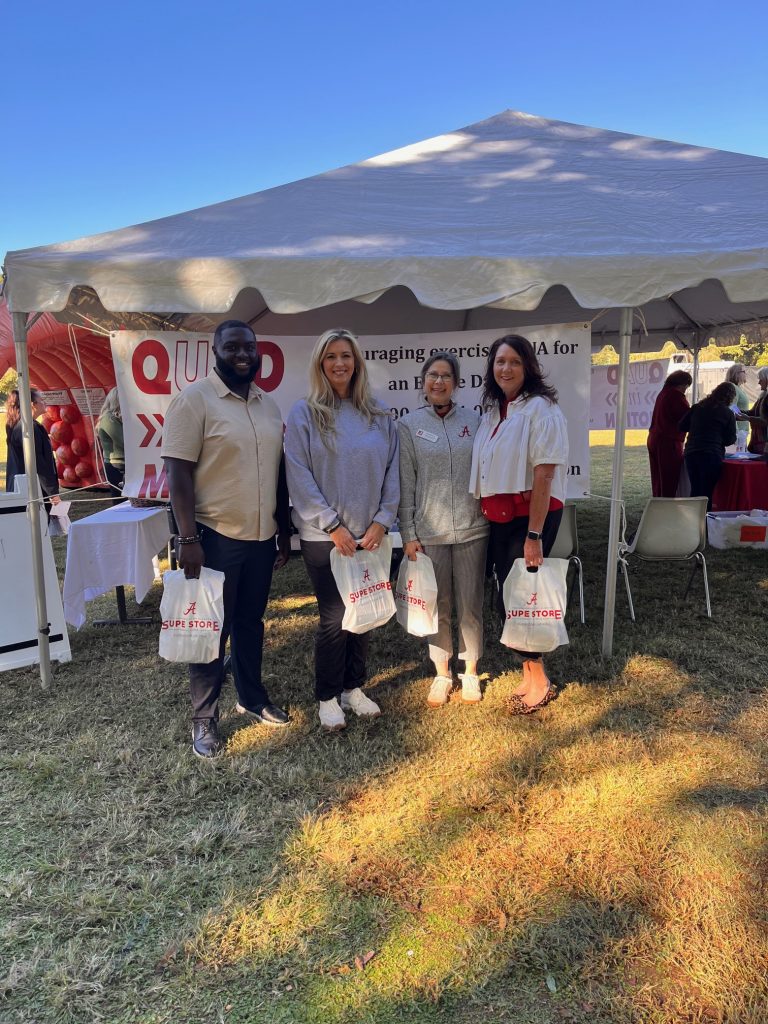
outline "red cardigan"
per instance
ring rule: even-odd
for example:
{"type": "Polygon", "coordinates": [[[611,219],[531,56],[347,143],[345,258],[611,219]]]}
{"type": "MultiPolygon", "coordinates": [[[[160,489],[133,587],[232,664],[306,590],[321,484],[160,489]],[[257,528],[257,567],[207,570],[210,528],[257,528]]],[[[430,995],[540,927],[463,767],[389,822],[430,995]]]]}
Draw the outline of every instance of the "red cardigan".
{"type": "Polygon", "coordinates": [[[685,433],[680,430],[679,424],[683,417],[688,411],[690,407],[685,395],[674,387],[668,387],[661,390],[654,405],[649,432],[657,438],[666,438],[680,442],[684,441],[685,433]]]}

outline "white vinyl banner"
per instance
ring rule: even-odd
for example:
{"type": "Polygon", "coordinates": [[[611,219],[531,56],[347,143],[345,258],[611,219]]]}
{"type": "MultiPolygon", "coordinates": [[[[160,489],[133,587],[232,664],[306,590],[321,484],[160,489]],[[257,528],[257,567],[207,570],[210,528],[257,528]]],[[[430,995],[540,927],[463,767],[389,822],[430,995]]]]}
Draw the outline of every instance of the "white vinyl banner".
{"type": "MultiPolygon", "coordinates": [[[[214,364],[211,334],[119,331],[110,336],[123,417],[126,462],[125,493],[133,497],[164,498],[168,493],[160,451],[164,418],[171,397],[190,383],[207,374],[214,364]]],[[[375,395],[399,418],[423,404],[420,373],[424,361],[432,352],[442,349],[454,352],[460,360],[462,376],[456,398],[459,404],[479,409],[486,358],[491,343],[504,332],[489,330],[415,335],[361,336],[358,340],[365,357],[375,395]]],[[[589,488],[589,399],[591,338],[589,325],[578,324],[526,328],[518,331],[531,341],[546,375],[558,391],[560,405],[570,427],[569,498],[582,498],[589,488]]],[[[285,420],[292,405],[307,394],[308,366],[316,337],[258,337],[262,363],[256,383],[275,399],[285,420]]]]}
{"type": "MultiPolygon", "coordinates": [[[[669,372],[670,364],[669,358],[629,362],[626,429],[648,429],[656,399],[669,372]]],[[[616,430],[619,366],[615,364],[606,366],[591,366],[590,420],[590,430],[616,430]]]]}

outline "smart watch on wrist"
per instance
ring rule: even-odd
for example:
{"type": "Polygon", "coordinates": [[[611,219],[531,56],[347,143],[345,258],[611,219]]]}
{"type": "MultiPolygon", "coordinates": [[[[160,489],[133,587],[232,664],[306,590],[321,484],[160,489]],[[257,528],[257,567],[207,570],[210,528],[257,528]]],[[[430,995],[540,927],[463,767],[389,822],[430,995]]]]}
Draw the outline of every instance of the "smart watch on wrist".
{"type": "Polygon", "coordinates": [[[542,537],[542,533],[529,530],[527,533],[527,539],[535,541],[540,541],[542,537]]]}

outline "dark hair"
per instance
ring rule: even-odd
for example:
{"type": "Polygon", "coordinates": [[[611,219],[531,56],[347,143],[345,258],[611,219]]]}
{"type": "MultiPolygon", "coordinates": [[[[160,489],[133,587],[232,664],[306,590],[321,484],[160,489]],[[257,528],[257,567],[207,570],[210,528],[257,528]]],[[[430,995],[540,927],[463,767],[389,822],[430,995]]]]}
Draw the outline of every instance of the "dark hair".
{"type": "Polygon", "coordinates": [[[540,395],[552,403],[557,403],[557,390],[546,382],[543,372],[537,359],[532,345],[529,340],[519,335],[509,334],[495,340],[489,350],[486,368],[483,381],[482,404],[485,410],[504,401],[504,393],[495,380],[493,369],[497,352],[502,345],[506,345],[514,350],[520,357],[523,363],[524,379],[521,394],[525,397],[540,395]]]}
{"type": "Polygon", "coordinates": [[[255,341],[255,333],[252,327],[248,324],[240,320],[230,319],[219,323],[215,329],[213,340],[214,345],[221,340],[221,336],[224,330],[233,328],[244,329],[251,333],[255,341]]]}
{"type": "MultiPolygon", "coordinates": [[[[21,416],[20,395],[18,390],[14,389],[8,394],[6,404],[6,413],[5,428],[7,440],[9,443],[11,434],[14,428],[20,420],[21,416]]],[[[39,391],[34,388],[30,388],[30,395],[32,402],[41,401],[41,397],[39,391]]]]}
{"type": "Polygon", "coordinates": [[[424,363],[421,371],[422,383],[423,388],[427,372],[436,361],[445,361],[450,365],[456,387],[460,379],[460,366],[459,361],[455,354],[442,350],[438,350],[430,355],[424,363]]]}
{"type": "Polygon", "coordinates": [[[18,390],[13,390],[7,395],[5,428],[8,441],[10,441],[11,432],[20,419],[20,407],[19,394],[18,390]]]}
{"type": "Polygon", "coordinates": [[[670,374],[666,379],[663,386],[664,389],[672,387],[676,387],[684,385],[688,388],[692,385],[692,375],[685,371],[679,370],[670,374]]]}
{"type": "Polygon", "coordinates": [[[725,381],[715,387],[713,391],[698,404],[701,406],[730,405],[735,401],[737,392],[735,384],[725,381]]]}

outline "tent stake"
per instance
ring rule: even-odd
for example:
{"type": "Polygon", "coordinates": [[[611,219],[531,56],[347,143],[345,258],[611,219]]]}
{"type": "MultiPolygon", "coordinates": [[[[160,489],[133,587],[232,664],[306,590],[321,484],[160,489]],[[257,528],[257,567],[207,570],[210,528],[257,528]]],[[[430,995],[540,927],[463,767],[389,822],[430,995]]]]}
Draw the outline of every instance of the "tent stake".
{"type": "Polygon", "coordinates": [[[37,615],[39,664],[41,684],[44,690],[50,689],[52,678],[49,638],[49,625],[45,589],[44,568],[40,525],[41,491],[36,469],[36,458],[34,436],[34,421],[32,412],[27,339],[27,314],[13,312],[13,328],[17,368],[24,457],[28,490],[27,516],[30,530],[32,553],[32,564],[35,589],[37,615]]]}
{"type": "Polygon", "coordinates": [[[624,449],[627,408],[628,378],[629,357],[633,318],[633,308],[627,307],[621,309],[619,340],[619,376],[617,390],[617,406],[610,515],[610,520],[606,576],[602,654],[604,658],[612,657],[618,563],[618,552],[621,524],[621,502],[623,486],[624,449]]]}

